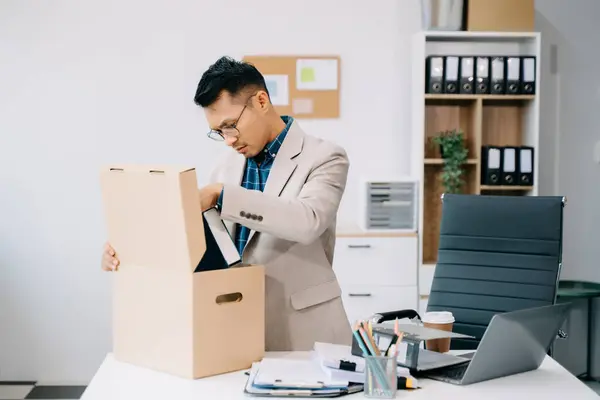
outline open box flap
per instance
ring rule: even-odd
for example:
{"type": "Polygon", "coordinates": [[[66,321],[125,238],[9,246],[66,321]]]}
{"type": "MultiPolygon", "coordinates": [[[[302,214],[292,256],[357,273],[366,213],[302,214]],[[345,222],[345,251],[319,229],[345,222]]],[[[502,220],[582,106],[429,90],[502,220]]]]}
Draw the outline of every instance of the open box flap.
{"type": "Polygon", "coordinates": [[[187,166],[140,165],[110,165],[101,170],[101,188],[108,233],[108,240],[117,253],[120,263],[120,268],[125,268],[129,265],[141,265],[147,268],[170,268],[175,270],[183,268],[187,271],[193,272],[206,250],[204,230],[195,169],[187,166]]]}

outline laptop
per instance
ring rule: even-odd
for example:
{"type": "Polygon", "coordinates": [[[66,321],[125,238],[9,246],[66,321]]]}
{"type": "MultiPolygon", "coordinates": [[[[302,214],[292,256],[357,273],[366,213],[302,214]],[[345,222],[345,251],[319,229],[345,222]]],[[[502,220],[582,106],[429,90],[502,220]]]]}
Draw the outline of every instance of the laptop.
{"type": "Polygon", "coordinates": [[[458,385],[466,385],[479,382],[529,371],[539,368],[567,316],[570,307],[569,303],[560,304],[531,308],[495,315],[492,319],[482,338],[476,351],[465,357],[466,362],[447,367],[426,371],[421,375],[425,377],[458,385]]]}

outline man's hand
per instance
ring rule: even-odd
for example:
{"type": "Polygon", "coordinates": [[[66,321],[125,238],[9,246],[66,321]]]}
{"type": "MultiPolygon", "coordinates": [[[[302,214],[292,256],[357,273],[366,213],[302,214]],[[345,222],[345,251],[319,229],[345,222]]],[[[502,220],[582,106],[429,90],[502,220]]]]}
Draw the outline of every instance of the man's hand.
{"type": "Polygon", "coordinates": [[[223,184],[218,183],[214,183],[203,187],[203,188],[199,189],[199,195],[202,212],[216,205],[218,199],[221,192],[223,188],[223,184]]]}
{"type": "Polygon", "coordinates": [[[105,271],[116,271],[119,265],[119,261],[116,255],[114,250],[109,243],[106,243],[104,249],[102,256],[101,267],[105,271]]]}

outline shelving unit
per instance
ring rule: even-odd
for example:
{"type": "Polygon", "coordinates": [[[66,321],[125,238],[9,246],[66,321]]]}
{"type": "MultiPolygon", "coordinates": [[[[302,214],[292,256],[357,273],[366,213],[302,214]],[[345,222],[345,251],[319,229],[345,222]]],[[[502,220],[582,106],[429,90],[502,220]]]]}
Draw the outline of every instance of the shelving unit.
{"type": "MultiPolygon", "coordinates": [[[[430,55],[477,56],[536,56],[536,78],[540,77],[540,33],[480,32],[420,32],[413,37],[412,50],[412,147],[411,167],[413,175],[419,177],[420,183],[419,232],[419,268],[435,267],[438,247],[439,227],[442,207],[441,196],[444,190],[440,177],[442,173],[444,162],[437,148],[429,144],[432,137],[441,131],[460,128],[464,132],[469,159],[464,166],[464,182],[462,193],[494,195],[537,195],[539,142],[539,79],[536,79],[535,95],[448,94],[426,94],[426,57],[430,55]],[[489,186],[481,184],[481,149],[483,145],[506,146],[530,146],[534,147],[533,179],[533,186],[489,186]]],[[[421,300],[428,295],[420,290],[421,300]]],[[[433,275],[421,270],[419,275],[433,275]]]]}

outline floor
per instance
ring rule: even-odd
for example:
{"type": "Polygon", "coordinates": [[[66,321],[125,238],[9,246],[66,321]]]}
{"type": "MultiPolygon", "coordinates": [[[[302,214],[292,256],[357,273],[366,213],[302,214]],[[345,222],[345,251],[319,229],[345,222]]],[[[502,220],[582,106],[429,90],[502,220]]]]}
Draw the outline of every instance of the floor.
{"type": "Polygon", "coordinates": [[[84,386],[60,386],[54,385],[50,386],[44,385],[38,385],[34,382],[0,382],[0,400],[42,399],[47,400],[63,400],[80,399],[86,387],[84,386]]]}
{"type": "MultiPolygon", "coordinates": [[[[19,400],[26,399],[63,400],[80,399],[86,387],[84,386],[37,386],[34,382],[18,382],[0,383],[0,400],[19,400]]],[[[600,382],[584,382],[591,388],[598,393],[600,398],[600,382]]]]}

